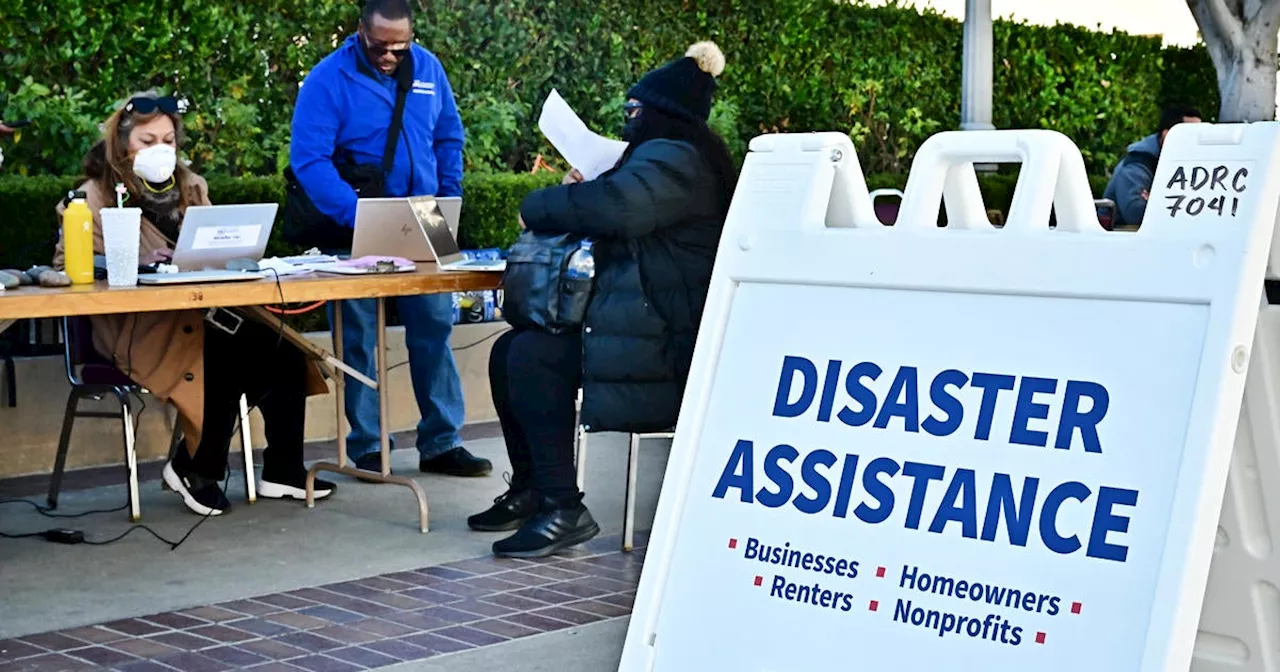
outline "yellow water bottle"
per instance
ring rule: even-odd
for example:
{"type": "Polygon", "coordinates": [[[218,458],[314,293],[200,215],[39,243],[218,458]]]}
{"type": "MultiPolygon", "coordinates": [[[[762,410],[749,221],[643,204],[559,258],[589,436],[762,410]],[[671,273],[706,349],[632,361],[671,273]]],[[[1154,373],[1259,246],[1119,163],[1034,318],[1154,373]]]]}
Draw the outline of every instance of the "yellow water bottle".
{"type": "Polygon", "coordinates": [[[65,272],[73,284],[92,284],[94,280],[93,249],[93,219],[92,214],[86,203],[86,194],[80,190],[69,193],[70,203],[63,213],[63,226],[62,233],[65,263],[65,272]]]}

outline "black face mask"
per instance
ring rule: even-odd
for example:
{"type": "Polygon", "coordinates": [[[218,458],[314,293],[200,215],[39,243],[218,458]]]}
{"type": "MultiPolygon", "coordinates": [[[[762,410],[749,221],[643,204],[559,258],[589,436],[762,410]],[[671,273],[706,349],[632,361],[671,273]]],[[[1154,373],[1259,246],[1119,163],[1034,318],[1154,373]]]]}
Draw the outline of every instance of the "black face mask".
{"type": "Polygon", "coordinates": [[[625,123],[621,132],[621,137],[623,141],[630,143],[639,137],[639,133],[641,125],[641,115],[636,115],[625,123]]]}

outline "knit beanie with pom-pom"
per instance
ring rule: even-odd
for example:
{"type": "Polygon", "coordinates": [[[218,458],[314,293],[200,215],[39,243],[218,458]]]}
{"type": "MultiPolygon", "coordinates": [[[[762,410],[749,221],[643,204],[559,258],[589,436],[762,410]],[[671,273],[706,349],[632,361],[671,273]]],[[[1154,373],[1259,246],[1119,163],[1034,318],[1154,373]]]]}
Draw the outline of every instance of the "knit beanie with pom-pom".
{"type": "Polygon", "coordinates": [[[674,116],[686,119],[706,121],[709,117],[712,105],[712,98],[717,86],[715,78],[723,72],[725,65],[725,58],[719,47],[713,42],[705,41],[692,45],[684,56],[646,74],[628,93],[628,97],[638,100],[645,105],[660,109],[674,116]]]}

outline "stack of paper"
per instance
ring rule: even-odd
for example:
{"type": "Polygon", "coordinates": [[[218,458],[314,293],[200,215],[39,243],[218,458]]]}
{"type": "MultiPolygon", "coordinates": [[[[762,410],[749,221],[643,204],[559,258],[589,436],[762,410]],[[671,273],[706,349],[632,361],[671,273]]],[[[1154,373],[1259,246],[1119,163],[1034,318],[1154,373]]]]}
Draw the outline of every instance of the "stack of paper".
{"type": "Polygon", "coordinates": [[[627,147],[625,142],[609,139],[592,132],[564,100],[557,91],[553,89],[544,104],[539,121],[539,127],[544,136],[569,164],[578,170],[586,180],[592,180],[615,166],[627,147]]]}

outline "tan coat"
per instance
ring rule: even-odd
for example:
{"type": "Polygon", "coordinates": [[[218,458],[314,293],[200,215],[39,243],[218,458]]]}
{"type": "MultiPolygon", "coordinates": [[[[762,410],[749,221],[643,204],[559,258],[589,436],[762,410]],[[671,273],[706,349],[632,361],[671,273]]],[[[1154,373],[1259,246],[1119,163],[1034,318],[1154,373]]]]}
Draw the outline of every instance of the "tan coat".
{"type": "MultiPolygon", "coordinates": [[[[199,445],[202,432],[204,405],[204,329],[203,310],[177,311],[95,316],[91,318],[94,349],[119,369],[161,401],[172,403],[178,410],[188,450],[193,454],[199,445]]],[[[94,254],[104,255],[104,246],[100,210],[113,204],[103,203],[100,186],[90,181],[77,189],[86,193],[86,202],[93,215],[94,254]]],[[[140,234],[140,255],[146,255],[157,249],[173,249],[176,245],[143,217],[140,234]]],[[[203,178],[193,175],[187,200],[190,205],[210,205],[207,184],[203,178]]],[[[307,395],[323,394],[329,391],[318,368],[312,363],[308,368],[307,395]]],[[[52,266],[60,270],[64,269],[64,249],[59,238],[52,266]]],[[[56,210],[60,221],[65,208],[60,203],[56,210]]]]}

